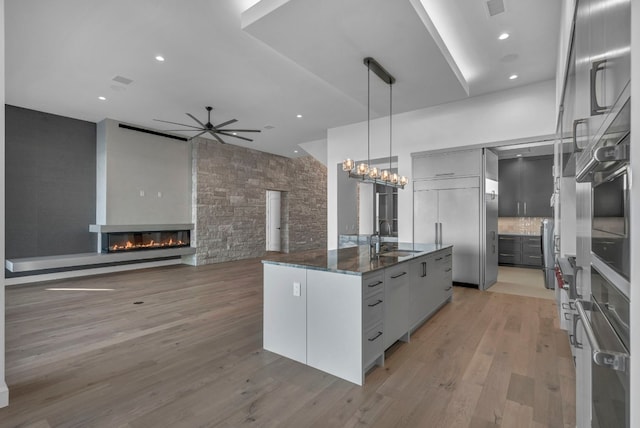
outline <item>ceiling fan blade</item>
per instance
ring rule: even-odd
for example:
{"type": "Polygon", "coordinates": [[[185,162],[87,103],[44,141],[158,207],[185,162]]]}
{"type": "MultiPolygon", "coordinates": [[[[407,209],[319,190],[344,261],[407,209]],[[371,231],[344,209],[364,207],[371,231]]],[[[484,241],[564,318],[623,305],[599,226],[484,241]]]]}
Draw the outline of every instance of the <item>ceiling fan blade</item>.
{"type": "Polygon", "coordinates": [[[252,142],[254,140],[245,137],[237,136],[239,135],[228,134],[224,132],[217,132],[222,135],[223,135],[240,139],[252,142]]]}
{"type": "Polygon", "coordinates": [[[193,129],[170,129],[166,130],[164,129],[160,131],[165,132],[188,132],[197,131],[195,132],[202,131],[206,131],[200,128],[195,128],[193,129]]]}
{"type": "Polygon", "coordinates": [[[162,120],[156,119],[152,119],[155,121],[177,125],[194,128],[196,129],[196,130],[200,128],[190,125],[179,123],[162,120]]]}
{"type": "Polygon", "coordinates": [[[225,129],[220,131],[229,132],[261,132],[261,130],[243,129],[225,129]]]}
{"type": "Polygon", "coordinates": [[[220,138],[219,138],[215,131],[211,130],[210,130],[206,132],[208,132],[219,142],[222,144],[227,144],[220,138]]]}
{"type": "Polygon", "coordinates": [[[193,119],[195,121],[203,127],[201,128],[206,128],[206,125],[204,124],[196,118],[196,117],[189,113],[186,113],[186,115],[193,119]]]}
{"type": "Polygon", "coordinates": [[[206,133],[208,131],[204,131],[200,132],[200,133],[189,138],[189,140],[192,140],[200,136],[201,135],[206,133]]]}
{"type": "Polygon", "coordinates": [[[215,128],[218,128],[223,127],[232,123],[237,122],[237,119],[231,119],[231,120],[224,122],[215,126],[215,128]]]}

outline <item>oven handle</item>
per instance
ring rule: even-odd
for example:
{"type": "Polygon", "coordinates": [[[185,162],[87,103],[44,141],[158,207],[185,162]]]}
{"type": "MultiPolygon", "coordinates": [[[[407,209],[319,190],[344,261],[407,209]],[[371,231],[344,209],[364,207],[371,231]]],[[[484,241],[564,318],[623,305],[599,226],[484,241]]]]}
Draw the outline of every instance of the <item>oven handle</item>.
{"type": "MultiPolygon", "coordinates": [[[[627,361],[629,358],[629,354],[605,350],[601,349],[597,339],[589,321],[586,315],[586,310],[593,310],[593,306],[591,302],[580,300],[576,300],[575,303],[579,318],[582,322],[587,338],[591,347],[592,357],[593,360],[597,365],[624,372],[627,366],[627,361]]],[[[578,319],[577,317],[574,321],[574,335],[578,319]]]]}

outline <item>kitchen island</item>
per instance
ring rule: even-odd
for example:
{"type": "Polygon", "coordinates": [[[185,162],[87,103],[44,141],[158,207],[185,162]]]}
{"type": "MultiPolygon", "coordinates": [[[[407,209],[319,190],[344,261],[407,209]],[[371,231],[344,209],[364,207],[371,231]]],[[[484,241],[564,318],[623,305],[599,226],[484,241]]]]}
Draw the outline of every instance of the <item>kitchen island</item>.
{"type": "Polygon", "coordinates": [[[364,383],[365,373],[375,365],[384,365],[384,351],[399,339],[408,343],[411,333],[452,298],[452,245],[399,243],[371,259],[369,246],[360,246],[329,251],[323,250],[270,256],[264,260],[264,309],[263,348],[360,385],[364,383]]]}

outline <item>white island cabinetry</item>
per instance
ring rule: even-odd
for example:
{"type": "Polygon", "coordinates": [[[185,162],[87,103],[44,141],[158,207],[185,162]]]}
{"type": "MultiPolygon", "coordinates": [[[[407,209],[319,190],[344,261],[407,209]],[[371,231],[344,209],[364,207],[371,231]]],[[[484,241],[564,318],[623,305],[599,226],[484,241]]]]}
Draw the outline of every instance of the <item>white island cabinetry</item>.
{"type": "MultiPolygon", "coordinates": [[[[443,282],[445,275],[439,273],[436,258],[444,259],[445,254],[451,254],[451,247],[429,246],[430,251],[415,251],[411,256],[370,260],[363,255],[365,250],[351,249],[341,254],[349,254],[353,257],[345,264],[350,270],[336,268],[335,257],[304,258],[281,262],[264,260],[264,348],[279,354],[360,385],[364,383],[365,373],[374,365],[384,365],[384,350],[400,339],[408,342],[410,333],[450,299],[451,294],[446,294],[443,282]]],[[[449,291],[452,282],[449,275],[449,291]]]]}

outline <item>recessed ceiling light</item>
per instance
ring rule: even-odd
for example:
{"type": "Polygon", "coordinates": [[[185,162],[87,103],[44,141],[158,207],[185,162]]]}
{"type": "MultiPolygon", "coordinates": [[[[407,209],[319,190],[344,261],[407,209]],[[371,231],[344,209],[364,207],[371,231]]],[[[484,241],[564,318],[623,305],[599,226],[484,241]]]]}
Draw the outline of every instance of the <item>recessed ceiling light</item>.
{"type": "Polygon", "coordinates": [[[297,114],[296,116],[297,118],[301,118],[304,117],[300,114],[297,114]]]}
{"type": "Polygon", "coordinates": [[[165,58],[163,56],[159,55],[155,57],[156,60],[160,62],[164,62],[165,60],[165,58]]]}
{"type": "Polygon", "coordinates": [[[509,33],[503,33],[499,35],[498,39],[500,40],[504,40],[510,37],[509,33]]]}
{"type": "Polygon", "coordinates": [[[107,99],[103,96],[99,96],[98,99],[102,101],[104,101],[107,99]]]}
{"type": "Polygon", "coordinates": [[[237,132],[232,132],[232,135],[237,135],[237,132]]]}
{"type": "Polygon", "coordinates": [[[518,78],[518,75],[517,74],[513,74],[508,77],[510,78],[508,79],[513,80],[518,78]]]}
{"type": "Polygon", "coordinates": [[[294,150],[294,153],[298,153],[298,150],[294,150]]]}
{"type": "Polygon", "coordinates": [[[522,154],[518,154],[515,156],[519,157],[522,157],[522,154]]]}

